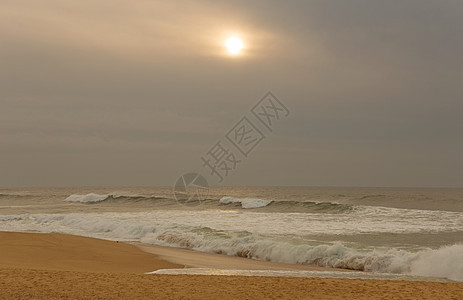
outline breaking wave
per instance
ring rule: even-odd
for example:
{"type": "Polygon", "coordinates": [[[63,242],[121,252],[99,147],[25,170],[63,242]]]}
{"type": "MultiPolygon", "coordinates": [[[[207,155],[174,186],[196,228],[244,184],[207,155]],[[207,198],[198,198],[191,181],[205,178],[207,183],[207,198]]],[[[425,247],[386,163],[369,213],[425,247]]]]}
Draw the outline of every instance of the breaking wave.
{"type": "Polygon", "coordinates": [[[89,194],[83,195],[79,195],[75,194],[68,197],[63,201],[70,202],[91,203],[94,203],[103,201],[110,197],[109,195],[102,195],[91,193],[89,194]]]}
{"type": "Polygon", "coordinates": [[[226,197],[222,197],[219,202],[219,203],[224,204],[236,203],[240,203],[242,208],[246,209],[253,208],[257,208],[264,207],[268,205],[274,201],[270,200],[266,200],[253,198],[242,198],[226,197]]]}
{"type": "Polygon", "coordinates": [[[153,196],[128,195],[108,194],[100,194],[90,193],[85,195],[75,194],[71,195],[63,200],[66,202],[75,202],[87,204],[97,203],[105,201],[112,201],[122,203],[131,204],[142,201],[165,200],[170,200],[170,202],[175,201],[175,200],[163,197],[153,196]]]}
{"type": "MultiPolygon", "coordinates": [[[[200,202],[202,204],[192,209],[219,209],[223,210],[232,209],[251,209],[264,212],[303,212],[308,213],[312,212],[321,213],[342,213],[352,210],[354,206],[346,204],[342,204],[330,202],[314,202],[308,201],[304,202],[294,201],[278,201],[255,198],[241,198],[229,196],[224,196],[218,200],[216,199],[206,199],[200,202]]],[[[129,205],[139,203],[149,203],[153,205],[153,209],[171,209],[177,206],[177,208],[183,208],[175,199],[155,196],[128,195],[108,194],[99,194],[91,193],[83,195],[73,194],[63,200],[66,202],[70,202],[86,204],[96,204],[109,201],[123,205],[129,205]]]]}
{"type": "Polygon", "coordinates": [[[88,213],[86,214],[31,214],[0,216],[0,224],[4,230],[21,231],[58,232],[114,240],[135,241],[145,243],[186,248],[204,252],[215,253],[268,261],[319,266],[385,273],[406,274],[425,276],[442,277],[458,281],[463,281],[463,244],[458,244],[414,252],[397,249],[381,250],[359,249],[349,248],[341,243],[313,245],[302,239],[287,235],[273,235],[254,233],[244,230],[220,230],[202,226],[192,226],[170,222],[166,223],[155,219],[147,213],[134,214],[88,213]]]}

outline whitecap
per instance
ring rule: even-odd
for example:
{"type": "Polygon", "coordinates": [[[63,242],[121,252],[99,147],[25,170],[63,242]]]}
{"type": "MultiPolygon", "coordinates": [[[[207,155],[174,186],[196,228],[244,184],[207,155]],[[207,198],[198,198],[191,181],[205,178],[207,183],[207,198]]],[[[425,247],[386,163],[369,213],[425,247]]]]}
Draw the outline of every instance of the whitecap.
{"type": "Polygon", "coordinates": [[[110,196],[108,195],[101,195],[93,193],[88,193],[90,194],[82,195],[74,194],[66,198],[64,201],[71,202],[89,203],[93,203],[100,202],[108,198],[110,196]]]}
{"type": "Polygon", "coordinates": [[[272,200],[268,200],[253,198],[239,198],[231,197],[225,196],[227,197],[222,197],[219,202],[219,203],[224,204],[237,203],[241,203],[242,208],[247,209],[257,208],[264,207],[268,205],[273,202],[272,200]]]}

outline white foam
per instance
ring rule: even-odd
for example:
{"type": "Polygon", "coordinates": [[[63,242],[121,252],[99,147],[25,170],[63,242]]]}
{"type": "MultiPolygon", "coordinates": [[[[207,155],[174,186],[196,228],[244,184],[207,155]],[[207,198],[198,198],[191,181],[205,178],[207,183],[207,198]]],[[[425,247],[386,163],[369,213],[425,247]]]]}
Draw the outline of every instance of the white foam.
{"type": "MultiPolygon", "coordinates": [[[[126,213],[128,212],[61,214],[67,219],[79,219],[82,224],[90,223],[95,219],[110,223],[128,220],[133,226],[147,223],[164,227],[171,227],[175,226],[186,228],[178,233],[185,232],[193,228],[207,228],[218,231],[249,232],[261,235],[273,236],[277,235],[288,238],[318,235],[344,235],[392,233],[396,234],[405,233],[423,233],[456,232],[462,230],[463,213],[438,212],[428,215],[418,215],[393,213],[389,215],[378,215],[367,210],[356,210],[347,214],[285,213],[267,213],[248,211],[244,212],[234,211],[216,211],[152,210],[154,211],[126,213]]],[[[60,214],[30,214],[24,225],[28,224],[34,230],[36,219],[42,216],[52,219],[60,214]]],[[[2,218],[23,218],[24,215],[2,215],[2,218]]],[[[1,227],[9,226],[14,227],[16,223],[2,222],[1,227]]]]}
{"type": "Polygon", "coordinates": [[[268,200],[253,198],[238,198],[226,196],[227,197],[222,197],[219,202],[219,203],[224,204],[237,203],[241,203],[242,208],[247,209],[257,208],[264,207],[268,205],[273,202],[272,200],[268,200]]]}
{"type": "Polygon", "coordinates": [[[415,260],[411,263],[411,273],[422,276],[446,277],[452,280],[463,282],[463,245],[454,245],[450,246],[444,246],[439,249],[420,252],[415,260]]]}
{"type": "MultiPolygon", "coordinates": [[[[339,224],[339,218],[331,223],[308,223],[314,220],[317,214],[312,214],[299,220],[301,214],[273,214],[249,212],[226,213],[206,211],[151,211],[149,212],[123,213],[93,213],[4,215],[0,217],[0,227],[6,231],[23,231],[58,232],[113,240],[136,241],[144,243],[180,247],[211,253],[219,253],[256,259],[296,264],[308,264],[329,267],[387,273],[445,277],[463,282],[463,245],[455,245],[433,250],[425,250],[418,252],[411,252],[397,249],[381,250],[352,249],[340,243],[314,246],[300,238],[296,242],[294,233],[300,236],[301,228],[306,224],[313,225],[314,230],[324,224],[346,227],[346,224],[339,224]],[[289,219],[293,222],[285,227],[289,219]]],[[[455,225],[454,229],[459,229],[457,222],[449,222],[455,225]]],[[[325,228],[325,232],[332,232],[334,228],[325,228]]],[[[430,226],[434,220],[427,219],[430,226]]],[[[371,230],[375,224],[369,223],[371,230]]],[[[441,230],[450,228],[444,225],[441,230]]],[[[353,218],[359,218],[354,212],[353,218]]],[[[440,219],[433,222],[444,222],[440,219]]],[[[409,222],[402,224],[406,227],[409,222]]],[[[349,224],[355,224],[352,220],[349,224]]],[[[379,227],[381,233],[383,228],[379,227]]]]}
{"type": "Polygon", "coordinates": [[[64,201],[71,202],[89,203],[93,203],[100,202],[108,198],[110,196],[108,195],[101,195],[93,193],[88,193],[90,194],[82,195],[74,194],[66,198],[64,201]]]}
{"type": "Polygon", "coordinates": [[[148,274],[179,275],[201,275],[224,276],[248,276],[271,277],[284,277],[325,278],[339,278],[356,279],[389,280],[425,281],[447,282],[449,280],[438,278],[407,275],[402,275],[383,273],[353,272],[331,271],[312,271],[300,270],[296,271],[278,270],[245,270],[223,269],[199,268],[183,268],[181,269],[160,269],[155,271],[144,273],[148,274]]]}

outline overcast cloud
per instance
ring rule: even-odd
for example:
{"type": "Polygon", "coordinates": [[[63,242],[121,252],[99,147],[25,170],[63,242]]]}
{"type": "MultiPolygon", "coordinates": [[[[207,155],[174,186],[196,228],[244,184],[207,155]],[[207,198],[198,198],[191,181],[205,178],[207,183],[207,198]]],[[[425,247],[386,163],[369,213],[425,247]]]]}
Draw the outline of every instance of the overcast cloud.
{"type": "MultiPolygon", "coordinates": [[[[225,181],[225,185],[391,186],[462,187],[463,177],[463,34],[463,1],[374,1],[368,0],[332,1],[125,1],[0,0],[0,186],[164,186],[173,184],[179,175],[187,171],[207,172],[199,158],[218,140],[270,89],[290,108],[290,116],[278,124],[275,129],[225,181]],[[223,41],[231,33],[240,33],[246,44],[244,56],[231,58],[224,54],[223,41]]],[[[209,176],[210,184],[217,183],[209,176]]]]}

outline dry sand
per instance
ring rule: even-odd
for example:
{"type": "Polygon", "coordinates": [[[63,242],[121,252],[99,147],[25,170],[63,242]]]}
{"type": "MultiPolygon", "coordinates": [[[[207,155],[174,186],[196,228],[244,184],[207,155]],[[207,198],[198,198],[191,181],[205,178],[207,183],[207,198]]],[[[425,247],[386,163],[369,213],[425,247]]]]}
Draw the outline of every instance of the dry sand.
{"type": "Polygon", "coordinates": [[[0,268],[20,268],[29,269],[98,272],[144,273],[154,270],[166,268],[183,268],[183,266],[158,259],[155,255],[142,251],[133,245],[85,237],[59,234],[0,232],[0,268]]]}
{"type": "MultiPolygon", "coordinates": [[[[241,260],[250,261],[254,269],[264,267],[267,263],[235,258],[203,254],[196,256],[191,251],[174,249],[171,253],[163,247],[152,247],[150,252],[158,253],[158,256],[142,251],[133,245],[75,236],[56,234],[8,233],[0,232],[0,299],[459,299],[463,299],[463,283],[450,283],[339,279],[264,277],[177,275],[144,275],[145,272],[163,268],[177,268],[192,264],[229,266],[236,269],[247,264],[241,260]],[[181,264],[170,263],[164,259],[169,259],[181,264]],[[224,263],[222,259],[231,261],[224,263]]],[[[292,268],[291,265],[269,263],[268,269],[280,269],[292,268]]]]}

